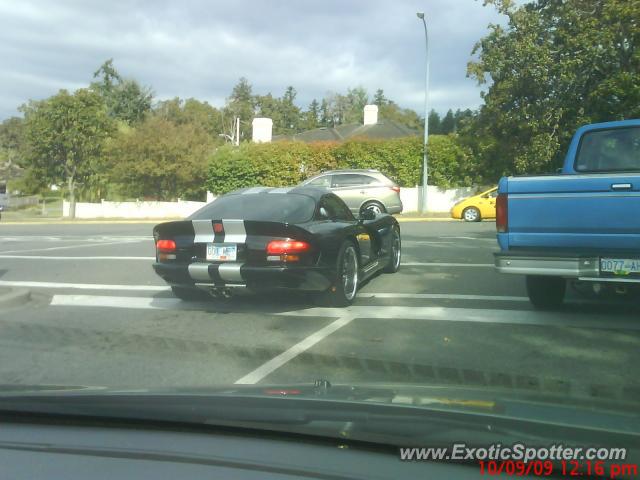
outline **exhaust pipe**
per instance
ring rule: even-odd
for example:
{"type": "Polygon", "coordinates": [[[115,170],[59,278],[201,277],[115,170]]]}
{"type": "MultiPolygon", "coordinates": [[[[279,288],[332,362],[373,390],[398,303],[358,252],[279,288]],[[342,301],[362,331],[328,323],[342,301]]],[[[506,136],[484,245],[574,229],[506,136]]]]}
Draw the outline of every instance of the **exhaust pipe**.
{"type": "Polygon", "coordinates": [[[226,300],[231,298],[232,297],[232,293],[230,289],[228,288],[218,287],[214,287],[209,290],[209,293],[213,298],[218,299],[222,299],[226,300]]]}

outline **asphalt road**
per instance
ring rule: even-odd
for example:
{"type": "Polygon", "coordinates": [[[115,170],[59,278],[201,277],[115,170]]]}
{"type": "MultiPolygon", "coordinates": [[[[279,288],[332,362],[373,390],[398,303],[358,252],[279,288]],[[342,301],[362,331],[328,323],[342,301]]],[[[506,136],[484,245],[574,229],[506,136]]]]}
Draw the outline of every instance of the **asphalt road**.
{"type": "Polygon", "coordinates": [[[102,385],[120,387],[198,386],[238,383],[295,383],[326,379],[336,383],[390,382],[526,388],[578,396],[604,396],[640,400],[640,378],[634,368],[640,363],[640,318],[636,300],[625,298],[603,301],[572,291],[564,308],[558,312],[535,312],[525,297],[524,278],[496,274],[492,267],[495,240],[493,223],[424,222],[402,224],[403,264],[398,274],[380,275],[364,285],[354,306],[344,309],[317,308],[307,297],[278,295],[239,297],[228,302],[187,303],[176,300],[151,269],[153,250],[150,224],[0,225],[0,287],[30,287],[32,300],[21,306],[0,307],[0,384],[102,385]]]}

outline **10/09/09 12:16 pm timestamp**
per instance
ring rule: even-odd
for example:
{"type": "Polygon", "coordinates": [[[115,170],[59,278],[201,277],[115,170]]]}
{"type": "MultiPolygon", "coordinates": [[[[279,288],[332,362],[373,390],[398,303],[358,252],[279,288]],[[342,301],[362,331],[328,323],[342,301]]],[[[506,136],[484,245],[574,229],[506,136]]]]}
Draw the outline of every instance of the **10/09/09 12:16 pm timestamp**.
{"type": "Polygon", "coordinates": [[[481,475],[491,476],[507,475],[520,476],[527,476],[532,475],[542,477],[548,477],[554,475],[561,475],[566,478],[577,477],[589,477],[594,476],[613,479],[638,475],[638,465],[629,463],[608,463],[603,461],[581,460],[564,460],[555,462],[550,460],[517,461],[513,460],[491,460],[487,461],[478,460],[481,475]]]}

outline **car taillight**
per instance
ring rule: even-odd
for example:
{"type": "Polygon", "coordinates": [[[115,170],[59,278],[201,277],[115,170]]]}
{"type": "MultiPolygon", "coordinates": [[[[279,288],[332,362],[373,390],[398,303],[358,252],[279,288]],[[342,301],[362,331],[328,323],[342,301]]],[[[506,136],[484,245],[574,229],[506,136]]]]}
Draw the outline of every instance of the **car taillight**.
{"type": "Polygon", "coordinates": [[[393,191],[399,194],[400,192],[400,187],[398,186],[393,186],[391,187],[390,187],[393,191]]]}
{"type": "Polygon", "coordinates": [[[176,244],[174,240],[158,240],[156,243],[156,247],[159,252],[166,253],[172,253],[176,251],[176,244]]]}
{"type": "Polygon", "coordinates": [[[276,240],[269,242],[266,248],[267,255],[277,255],[293,253],[301,253],[309,251],[311,247],[309,243],[303,241],[289,240],[276,240]]]}
{"type": "Polygon", "coordinates": [[[497,232],[504,233],[508,231],[508,194],[498,194],[496,201],[496,224],[497,232]]]}

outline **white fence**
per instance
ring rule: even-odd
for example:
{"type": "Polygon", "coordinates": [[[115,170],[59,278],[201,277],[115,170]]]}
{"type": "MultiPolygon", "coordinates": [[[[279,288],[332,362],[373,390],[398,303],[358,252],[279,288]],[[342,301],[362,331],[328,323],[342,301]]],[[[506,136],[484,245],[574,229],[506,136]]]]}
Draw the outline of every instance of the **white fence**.
{"type": "MultiPolygon", "coordinates": [[[[166,218],[185,218],[207,203],[213,201],[216,197],[208,191],[207,202],[180,201],[174,202],[138,201],[134,202],[117,202],[103,201],[99,203],[76,203],[76,218],[84,219],[99,218],[159,219],[166,218]]],[[[447,213],[455,203],[476,193],[476,188],[470,187],[451,189],[442,189],[429,185],[427,192],[427,199],[428,211],[432,213],[447,213]]],[[[401,188],[400,195],[404,206],[403,213],[417,212],[419,209],[420,187],[401,188]]],[[[63,201],[63,217],[69,217],[69,202],[63,201]]]]}
{"type": "MultiPolygon", "coordinates": [[[[434,186],[427,186],[427,211],[433,213],[448,213],[455,203],[476,193],[477,189],[473,187],[465,187],[453,189],[444,189],[434,186]]],[[[421,187],[416,187],[412,188],[401,188],[400,195],[403,206],[403,213],[409,213],[419,211],[421,187]]]]}
{"type": "MultiPolygon", "coordinates": [[[[84,203],[80,202],[76,203],[76,218],[84,219],[103,218],[153,219],[172,218],[184,218],[197,210],[206,204],[206,202],[196,202],[188,201],[166,202],[145,201],[129,202],[117,202],[103,201],[100,203],[84,203]]],[[[63,201],[63,217],[69,217],[69,202],[63,201]]]]}

